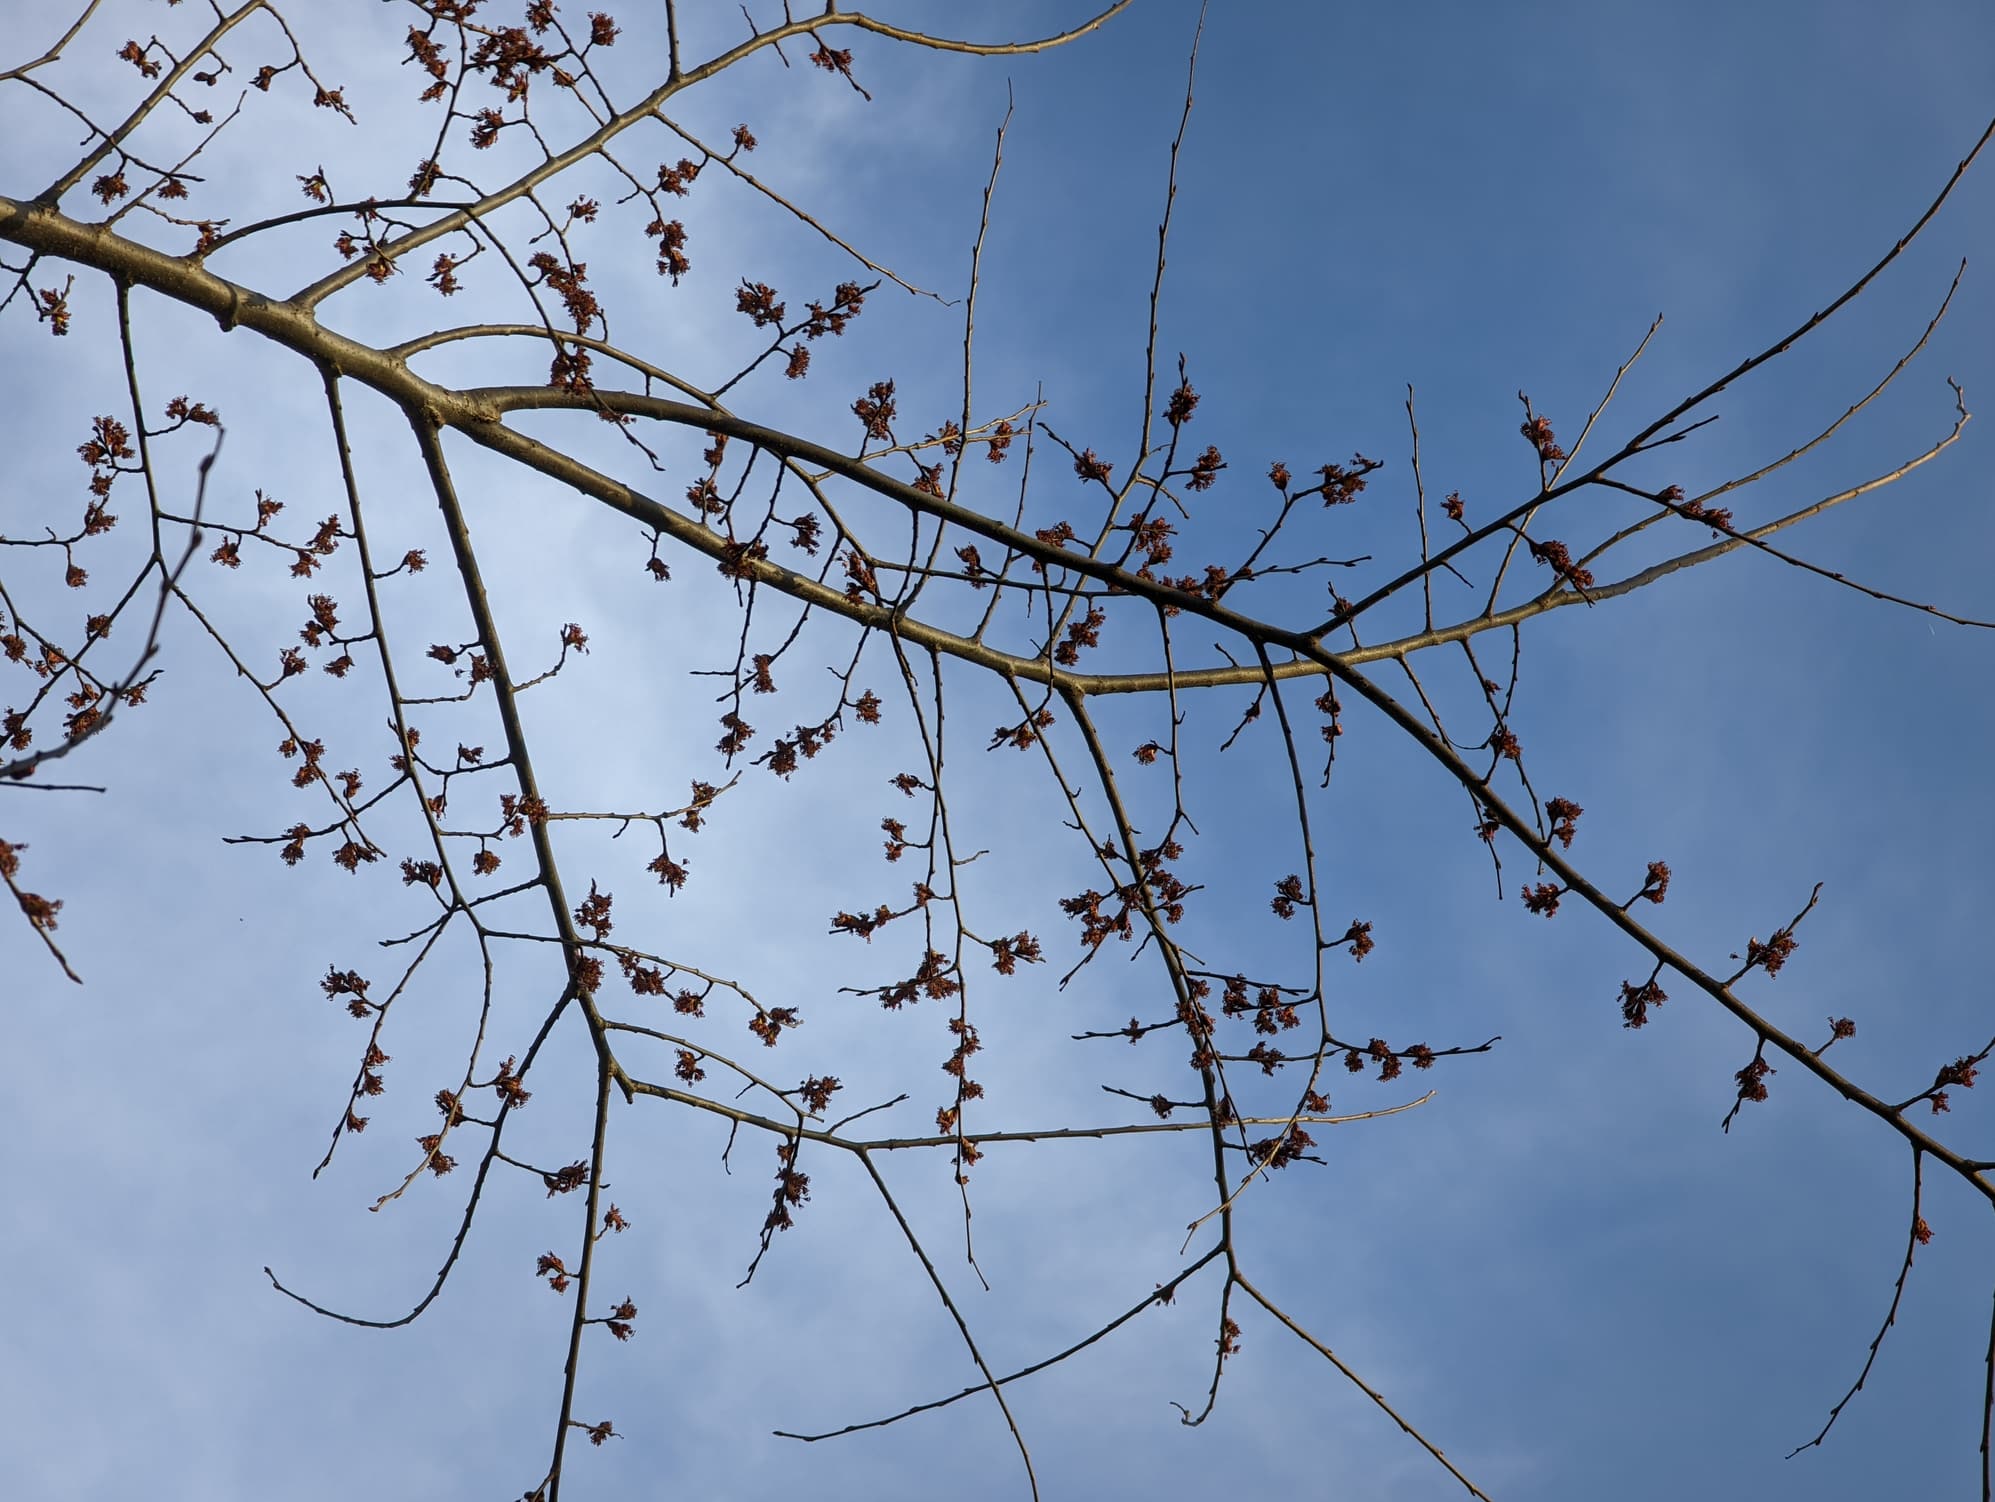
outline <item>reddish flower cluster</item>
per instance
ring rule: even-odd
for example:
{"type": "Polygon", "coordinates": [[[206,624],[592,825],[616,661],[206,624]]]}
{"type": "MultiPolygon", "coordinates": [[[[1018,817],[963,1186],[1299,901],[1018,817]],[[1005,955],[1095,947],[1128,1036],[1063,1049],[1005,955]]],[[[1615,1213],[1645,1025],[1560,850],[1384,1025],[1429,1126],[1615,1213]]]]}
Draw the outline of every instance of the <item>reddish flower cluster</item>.
{"type": "Polygon", "coordinates": [[[1298,1125],[1292,1125],[1284,1133],[1252,1143],[1248,1151],[1254,1162],[1273,1170],[1284,1168],[1307,1152],[1315,1143],[1313,1138],[1298,1125]]]}
{"type": "MultiPolygon", "coordinates": [[[[885,1009],[896,1011],[923,998],[947,999],[962,990],[957,967],[946,955],[928,948],[914,974],[900,981],[873,989],[866,994],[877,996],[885,1009]]],[[[959,1018],[951,1021],[952,1030],[961,1022],[959,1018]]]]}
{"type": "Polygon", "coordinates": [[[1937,1114],[1951,1110],[1946,1087],[1972,1088],[1977,1080],[1978,1068],[1983,1056],[1962,1056],[1950,1064],[1941,1067],[1927,1093],[1932,1114],[1937,1114]]]}
{"type": "Polygon", "coordinates": [[[852,52],[846,49],[832,49],[822,44],[809,55],[809,60],[816,66],[839,74],[849,79],[851,75],[852,52]]]}
{"type": "Polygon", "coordinates": [[[683,223],[676,219],[668,222],[657,216],[646,225],[645,233],[659,242],[656,264],[657,274],[669,276],[675,286],[690,269],[690,261],[684,252],[686,233],[683,223]]]}
{"type": "Polygon", "coordinates": [[[1098,482],[1106,484],[1110,477],[1113,467],[1112,463],[1099,458],[1092,448],[1083,450],[1074,460],[1074,472],[1083,482],[1098,482]]]}
{"type": "Polygon", "coordinates": [[[583,1161],[576,1161],[550,1173],[542,1173],[541,1178],[548,1197],[570,1193],[587,1183],[589,1176],[589,1165],[583,1161]]]}
{"type": "Polygon", "coordinates": [[[1055,718],[1050,710],[1042,708],[1015,725],[998,727],[994,730],[989,749],[994,749],[1000,745],[1009,744],[1019,749],[1028,749],[1038,742],[1039,733],[1054,723],[1055,718]]]}
{"type": "Polygon", "coordinates": [[[1063,519],[1047,527],[1036,529],[1034,534],[1038,541],[1052,548],[1063,548],[1076,537],[1075,530],[1070,522],[1063,519]]]}
{"type": "Polygon", "coordinates": [[[1763,1056],[1756,1055],[1750,1063],[1736,1072],[1735,1079],[1737,1083],[1739,1101],[1762,1102],[1767,1099],[1768,1091],[1764,1081],[1765,1077],[1778,1071],[1767,1063],[1763,1056]]]}
{"type": "Polygon", "coordinates": [[[1092,606],[1081,619],[1070,621],[1066,629],[1065,639],[1055,645],[1053,655],[1056,662],[1065,667],[1077,664],[1081,650],[1098,646],[1100,630],[1106,620],[1106,613],[1099,606],[1092,606]]]}
{"type": "Polygon", "coordinates": [[[557,1293],[564,1293],[570,1285],[571,1280],[562,1258],[550,1251],[539,1255],[536,1266],[536,1276],[547,1277],[550,1289],[557,1293]]]}
{"type": "Polygon", "coordinates": [[[1745,963],[1748,968],[1756,967],[1763,968],[1770,977],[1777,974],[1797,947],[1797,943],[1790,929],[1784,928],[1774,932],[1763,945],[1755,938],[1749,940],[1745,963]]]}
{"type": "Polygon", "coordinates": [[[689,187],[699,174],[702,165],[682,157],[675,165],[660,164],[657,169],[656,182],[658,190],[677,196],[686,196],[689,187]]]}
{"type": "Polygon", "coordinates": [[[1104,913],[1101,907],[1106,898],[1101,892],[1090,889],[1075,896],[1060,899],[1060,908],[1069,915],[1082,923],[1082,943],[1090,949],[1097,948],[1110,936],[1118,936],[1125,940],[1132,937],[1134,929],[1130,906],[1126,899],[1115,914],[1104,913]]]}
{"type": "Polygon", "coordinates": [[[890,425],[897,414],[894,381],[875,382],[869,389],[868,395],[853,402],[851,409],[860,420],[868,438],[891,441],[890,425]]]}
{"type": "Polygon", "coordinates": [[[353,970],[343,971],[330,968],[327,975],[321,982],[321,988],[329,998],[347,997],[346,1008],[354,1017],[363,1019],[377,1008],[367,997],[369,982],[353,970]]]}
{"type": "Polygon", "coordinates": [[[802,1019],[795,1008],[779,1007],[761,1010],[748,1021],[749,1030],[759,1038],[766,1047],[773,1047],[783,1030],[800,1026],[802,1019]]]}
{"type": "Polygon", "coordinates": [[[1320,494],[1326,507],[1352,503],[1366,488],[1366,476],[1383,467],[1382,461],[1375,461],[1360,455],[1354,455],[1349,468],[1334,463],[1319,467],[1320,483],[1304,494],[1320,494]]]}
{"type": "Polygon", "coordinates": [[[797,1170],[795,1166],[799,1145],[795,1142],[782,1142],[777,1145],[778,1168],[776,1174],[777,1185],[771,1209],[765,1219],[764,1231],[787,1230],[794,1224],[790,1209],[809,1199],[809,1176],[797,1170]]]}
{"type": "Polygon", "coordinates": [[[1582,593],[1593,585],[1595,580],[1591,571],[1574,563],[1565,543],[1555,540],[1528,540],[1529,551],[1535,560],[1550,567],[1557,578],[1582,593]]]}
{"type": "Polygon", "coordinates": [[[1549,421],[1542,416],[1532,415],[1521,425],[1520,432],[1533,445],[1543,463],[1559,463],[1567,457],[1566,452],[1558,444],[1549,421]]]}
{"type": "Polygon", "coordinates": [[[1039,941],[1029,932],[1022,931],[1012,937],[993,940],[988,946],[993,957],[993,967],[1000,975],[1011,975],[1015,973],[1018,962],[1041,963],[1043,958],[1039,941]]]}
{"type": "Polygon", "coordinates": [[[775,290],[764,283],[752,283],[744,278],[736,296],[737,311],[749,317],[756,328],[782,323],[787,306],[778,300],[775,290]]]}
{"type": "Polygon", "coordinates": [[[1564,888],[1552,883],[1541,883],[1534,886],[1527,886],[1521,889],[1520,894],[1525,905],[1530,912],[1550,917],[1556,914],[1564,888]]]}
{"type": "Polygon", "coordinates": [[[806,1078],[798,1088],[798,1094],[802,1097],[809,1115],[819,1116],[825,1111],[833,1094],[841,1088],[841,1082],[834,1076],[817,1077],[813,1076],[806,1078]]]}
{"type": "Polygon", "coordinates": [[[1345,1051],[1344,1066],[1350,1074],[1362,1072],[1368,1062],[1378,1064],[1379,1072],[1376,1078],[1381,1082],[1388,1082],[1399,1077],[1403,1071],[1402,1057],[1411,1059],[1418,1070],[1431,1068],[1436,1057],[1431,1047],[1423,1043],[1402,1051],[1395,1051],[1382,1039],[1374,1037],[1362,1048],[1350,1048],[1345,1051]]]}
{"type": "Polygon", "coordinates": [[[1137,517],[1126,524],[1131,536],[1131,549],[1144,555],[1147,566],[1156,567],[1168,563],[1173,555],[1171,539],[1177,530],[1168,520],[1161,517],[1137,517]]]}
{"type": "Polygon", "coordinates": [[[1337,942],[1348,942],[1350,946],[1349,952],[1354,959],[1361,962],[1375,947],[1375,941],[1370,937],[1373,925],[1370,921],[1362,921],[1354,920],[1344,935],[1337,942]]]}
{"type": "Polygon", "coordinates": [[[1215,482],[1218,474],[1226,466],[1217,447],[1208,445],[1193,463],[1187,482],[1187,488],[1195,492],[1202,492],[1210,489],[1215,482]]]}
{"type": "Polygon", "coordinates": [[[1300,875],[1292,873],[1275,884],[1276,895],[1271,901],[1271,911],[1284,920],[1292,919],[1298,905],[1308,905],[1300,875]]]}
{"type": "Polygon", "coordinates": [[[1550,836],[1559,840],[1564,848],[1570,848],[1576,835],[1576,821],[1584,812],[1583,808],[1569,800],[1561,797],[1555,797],[1546,804],[1546,814],[1550,823],[1550,836]]]}
{"type": "Polygon", "coordinates": [[[1620,1005],[1625,1028],[1638,1029],[1646,1025],[1650,1008],[1660,1006],[1668,999],[1667,994],[1653,978],[1638,987],[1627,981],[1622,982],[1620,988],[1620,1005]]]}
{"type": "Polygon", "coordinates": [[[615,1338],[621,1341],[629,1340],[633,1333],[633,1322],[638,1311],[631,1300],[627,1299],[615,1307],[603,1322],[615,1338]]]}
{"type": "Polygon", "coordinates": [[[1718,532],[1730,533],[1733,529],[1733,516],[1728,508],[1707,508],[1701,499],[1685,501],[1682,487],[1672,485],[1656,497],[1685,518],[1703,521],[1718,532]]]}

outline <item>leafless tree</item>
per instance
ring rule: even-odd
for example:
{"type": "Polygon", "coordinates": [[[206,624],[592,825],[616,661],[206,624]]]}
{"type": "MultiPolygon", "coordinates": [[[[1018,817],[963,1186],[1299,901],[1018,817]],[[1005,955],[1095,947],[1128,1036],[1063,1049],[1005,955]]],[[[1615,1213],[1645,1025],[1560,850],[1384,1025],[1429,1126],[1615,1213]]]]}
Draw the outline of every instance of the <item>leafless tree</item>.
{"type": "MultiPolygon", "coordinates": [[[[446,1287],[496,1181],[522,1175],[573,1209],[564,1244],[529,1269],[571,1307],[560,1400],[522,1490],[532,1499],[588,1488],[570,1442],[604,1443],[634,1420],[577,1397],[577,1379],[641,1329],[616,1237],[644,1235],[644,1167],[617,1159],[619,1124],[632,1110],[721,1119],[772,1175],[750,1276],[802,1214],[819,1164],[854,1163],[975,1362],[981,1380],[853,1430],[973,1398],[1002,1409],[1035,1497],[1029,1438],[1006,1405],[1012,1387],[1177,1298],[1205,1299],[1215,1359],[1187,1423],[1211,1413],[1250,1306],[1317,1352],[1478,1498],[1434,1438],[1265,1291],[1241,1210],[1337,1128],[1416,1107],[1429,1095],[1378,1093],[1332,1110],[1332,1083],[1412,1081],[1498,1040],[1405,1038],[1338,1002],[1339,974],[1374,949],[1373,925],[1348,905],[1350,857],[1323,855],[1347,715],[1438,768],[1505,901],[1618,929],[1643,957],[1626,978],[1578,978],[1638,1030],[1668,1001],[1714,1007],[1738,1023],[1731,1122],[1780,1084],[1829,1090],[1904,1144],[1911,1201],[1888,1329],[1926,1227],[1921,1187],[1938,1168],[1995,1203],[1995,1162],[1944,1134],[1948,1093],[1972,1087],[1995,1039],[1939,1048],[1929,1079],[1895,1087],[1838,1068],[1851,1019],[1790,1031],[1760,999],[1800,945],[1819,887],[1726,957],[1682,952],[1650,924],[1671,867],[1583,868],[1580,802],[1533,781],[1515,699],[1525,638],[1542,615],[1594,610],[1741,550],[1965,628],[1990,624],[1829,572],[1789,550],[1792,529],[1938,459],[1963,434],[1965,398],[1901,465],[1772,512],[1754,489],[1855,421],[1926,346],[1954,293],[1863,397],[1790,452],[1691,489],[1671,477],[1724,396],[1864,294],[1935,215],[1989,138],[1984,133],[1898,244],[1797,328],[1663,408],[1624,422],[1612,405],[1646,335],[1577,423],[1521,401],[1515,421],[1535,478],[1506,494],[1428,494],[1413,390],[1389,503],[1366,452],[1238,464],[1204,436],[1195,360],[1162,345],[1158,316],[1191,84],[1168,163],[1136,434],[1077,434],[1038,393],[973,386],[983,252],[1007,136],[997,127],[972,255],[947,297],[914,285],[804,187],[757,173],[755,102],[777,90],[868,90],[867,54],[1026,56],[1112,30],[1124,0],[1044,37],[993,42],[916,32],[847,8],[744,7],[725,46],[669,0],[643,20],[446,0],[407,0],[399,52],[365,57],[381,76],[341,83],[315,63],[316,12],[201,0],[169,13],[88,0],[59,35],[17,40],[1,85],[84,144],[40,179],[40,150],[12,152],[0,214],[9,366],[71,378],[94,416],[70,433],[8,428],[7,451],[78,450],[83,494],[9,499],[0,571],[6,790],[77,799],[60,759],[93,735],[143,735],[146,695],[169,651],[221,652],[309,812],[241,839],[275,864],[331,862],[400,907],[400,923],[317,981],[363,1034],[323,1164],[370,1123],[403,1019],[469,977],[479,997],[428,1126],[376,1203],[457,1192],[463,1215],[427,1293],[393,1317],[363,1317],[272,1274],[281,1293],[335,1320],[394,1327],[418,1319],[446,1287]],[[979,1159],[998,1146],[1167,1134],[1209,1186],[1174,1277],[1133,1276],[1123,1308],[1020,1371],[986,1362],[960,1279],[981,1277],[970,1231],[979,1159]],[[503,472],[554,508],[616,519],[618,581],[655,580],[662,627],[641,642],[645,681],[594,683],[537,720],[527,691],[589,672],[590,632],[498,587],[480,495],[503,472]],[[1008,987],[1087,993],[1121,954],[1145,967],[1135,1015],[1077,1012],[1079,1048],[1134,1044],[1154,1087],[1109,1091],[1119,1115],[1024,1121],[979,1082],[986,1020],[1008,987]],[[791,819],[825,787],[849,733],[898,770],[868,787],[871,854],[795,840],[775,869],[701,856],[756,799],[791,819]],[[625,695],[659,696],[715,739],[656,802],[602,806],[572,733],[612,739],[625,695]],[[629,886],[696,887],[713,870],[763,944],[835,935],[851,968],[808,994],[770,994],[752,953],[661,920],[629,886]],[[190,347],[143,329],[190,311],[214,322],[216,360],[257,341],[293,358],[317,415],[229,408],[189,384],[190,347]],[[946,308],[961,334],[951,351],[869,347],[880,373],[812,411],[813,359],[862,341],[889,297],[946,308]],[[864,1061],[784,1067],[799,1027],[863,1050],[862,1002],[925,1028],[921,1073],[850,1104],[864,1061]],[[700,212],[709,202],[786,226],[818,270],[783,288],[703,257],[700,212]],[[919,1157],[961,1197],[960,1245],[924,1241],[880,1165],[919,1157]],[[1241,777],[1272,787],[1286,823],[1241,851],[1200,824],[1241,777]],[[548,1157],[515,1145],[532,1099],[584,1096],[594,1126],[548,1157]],[[1397,557],[1349,557],[1321,541],[1352,508],[1392,506],[1406,544],[1397,557]],[[1019,899],[978,885],[986,860],[1087,876],[1019,899]],[[244,474],[221,439],[281,427],[287,472],[244,474]],[[795,896],[803,869],[835,868],[846,899],[830,912],[795,896]],[[590,1044],[583,1078],[543,1063],[571,1031],[590,1044]],[[640,310],[609,291],[637,265],[661,288],[640,310]],[[948,358],[953,387],[888,375],[948,358]],[[722,337],[698,322],[717,293],[738,325],[722,337]],[[304,106],[324,131],[258,132],[304,106]]],[[[47,958],[76,979],[26,845],[0,840],[0,873],[47,958]]]]}

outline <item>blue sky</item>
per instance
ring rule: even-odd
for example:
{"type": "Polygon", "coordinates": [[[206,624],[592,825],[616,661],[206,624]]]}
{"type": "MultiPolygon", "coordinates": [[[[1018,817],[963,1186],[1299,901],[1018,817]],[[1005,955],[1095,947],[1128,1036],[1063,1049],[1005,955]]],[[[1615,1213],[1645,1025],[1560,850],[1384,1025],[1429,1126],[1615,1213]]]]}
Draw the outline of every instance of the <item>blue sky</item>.
{"type": "MultiPolygon", "coordinates": [[[[1872,1378],[1822,1448],[1787,1461],[1853,1380],[1890,1297],[1909,1213],[1909,1154],[1794,1067],[1720,1135],[1750,1036],[1683,985],[1641,1033],[1620,1027],[1615,990],[1648,969],[1633,946],[1573,904],[1548,923],[1514,898],[1529,863],[1509,848],[1501,902],[1461,792],[1378,716],[1352,708],[1331,788],[1311,796],[1328,919],[1369,918],[1379,949],[1328,974],[1340,1029],[1497,1048],[1388,1085],[1335,1077],[1338,1111],[1437,1096],[1415,1112],[1320,1133],[1322,1153],[1246,1197],[1242,1265],[1497,1498],[1971,1495],[1992,1262],[1986,1201],[1929,1171],[1924,1212],[1933,1228],[1872,1378]]],[[[27,1496],[516,1496],[538,1476],[559,1388],[567,1308],[529,1276],[539,1252],[573,1245],[573,1203],[502,1181],[444,1298],[408,1330],[331,1325],[275,1296],[260,1269],[356,1314],[394,1317],[425,1289],[461,1207],[462,1172],[373,1213],[460,1061],[479,983],[468,947],[441,955],[400,1034],[374,1128],[311,1182],[361,1042],[316,984],[419,912],[388,869],[347,875],[219,840],[302,817],[268,722],[186,618],[172,620],[156,702],[63,766],[104,796],[14,793],[0,811],[88,984],[63,982],[20,926],[0,926],[9,1282],[0,1459],[27,1496]]],[[[1375,584],[1413,548],[1405,388],[1416,387],[1426,485],[1485,519],[1532,492],[1517,390],[1569,438],[1658,312],[1667,318],[1594,438],[1601,451],[1837,295],[1910,225],[1987,122],[1995,24],[1979,6],[1734,6],[1217,6],[1208,21],[1180,180],[1158,343],[1204,397],[1188,436],[1230,460],[1181,557],[1225,556],[1271,512],[1265,465],[1385,460],[1358,506],[1298,521],[1297,552],[1374,557],[1350,581],[1375,584]]],[[[1892,1100],[1986,1042],[1991,640],[1746,555],[1528,625],[1515,722],[1536,787],[1585,805],[1575,858],[1616,891],[1665,858],[1676,877],[1656,931],[1713,968],[1824,891],[1787,969],[1743,991],[1803,1037],[1854,1017],[1842,1067],[1892,1100]]],[[[634,1229],[609,1247],[601,1291],[639,1304],[637,1339],[588,1349],[578,1413],[613,1418],[624,1439],[572,1455],[568,1495],[1019,1497],[1024,1476],[989,1399],[819,1446],[769,1436],[859,1422],[969,1385],[975,1372],[863,1175],[820,1156],[800,1222],[738,1291],[767,1199],[768,1151],[689,1114],[649,1101],[616,1117],[607,1176],[634,1229]]],[[[997,123],[1014,98],[979,300],[978,411],[996,417],[1044,393],[1051,427],[1127,467],[1139,406],[1151,259],[1196,6],[1144,0],[1095,36],[1042,58],[974,63],[852,42],[871,105],[817,71],[761,64],[686,107],[695,129],[756,128],[756,169],[914,283],[959,292],[997,123]]],[[[905,705],[785,785],[752,767],[690,851],[696,880],[669,902],[622,845],[563,830],[570,890],[615,889],[620,927],[802,1006],[810,1023],[771,1057],[778,1076],[832,1068],[860,1103],[912,1091],[890,1125],[916,1131],[941,1097],[942,1015],[883,1015],[834,992],[891,968],[821,931],[830,912],[893,896],[876,842],[907,747],[905,705]]],[[[1211,1273],[1101,1346],[1010,1391],[1047,1497],[1202,1491],[1426,1499],[1461,1490],[1332,1369],[1252,1310],[1209,1422],[1180,1426],[1211,1376],[1211,1273]]],[[[568,619],[589,628],[593,652],[527,701],[563,807],[658,807],[713,771],[710,679],[734,628],[703,564],[653,586],[630,524],[460,444],[453,450],[515,658],[535,662],[568,619]]],[[[977,995],[988,1127],[1127,1119],[1099,1086],[1188,1091],[1180,1041],[1073,1044],[1067,1034],[1159,1013],[1160,974],[1111,951],[1060,993],[1076,944],[1055,903],[1092,880],[1039,762],[982,748],[1004,704],[962,673],[948,687],[967,886],[989,932],[1036,931],[1053,962],[977,995]]],[[[1759,520],[1900,464],[1946,433],[1954,376],[1974,410],[1995,390],[1995,185],[1986,163],[1871,294],[1716,405],[1724,416],[1642,473],[1693,492],[1789,452],[1861,396],[1916,339],[1964,256],[1968,276],[1927,352],[1838,438],[1735,503],[1759,520]]],[[[1183,1138],[993,1148],[971,1183],[984,1293],[960,1257],[961,1211],[940,1156],[887,1167],[994,1365],[1009,1370],[1074,1340],[1182,1268],[1184,1225],[1210,1207],[1207,1145],[1183,1138]]],[[[767,209],[703,181],[685,209],[696,271],[675,291],[610,236],[588,254],[622,342],[709,379],[747,345],[730,289],[745,274],[804,300],[852,272],[767,209]]],[[[1297,866],[1285,767],[1263,724],[1221,757],[1239,695],[1196,708],[1185,728],[1199,898],[1185,938],[1222,969],[1292,962],[1298,934],[1267,913],[1269,882],[1297,866]]],[[[338,504],[313,378],[294,359],[150,300],[138,326],[148,392],[208,399],[229,422],[218,505],[265,487],[314,520],[338,504]]],[[[385,193],[407,172],[397,13],[368,7],[341,24],[293,17],[320,71],[374,111],[352,132],[276,93],[213,150],[233,203],[293,207],[295,172],[385,193]]],[[[1995,617],[1985,418],[1933,465],[1784,537],[1810,562],[1969,616],[1995,617]]],[[[98,289],[61,347],[12,309],[1,331],[10,534],[69,514],[83,477],[72,450],[116,386],[98,289]]],[[[881,293],[797,388],[766,371],[736,410],[849,445],[851,397],[891,374],[910,430],[953,414],[961,309],[881,293]]],[[[386,551],[443,545],[404,431],[358,394],[359,471],[386,551]]],[[[519,1152],[565,1162],[587,1143],[587,1040],[566,1027],[538,1068],[519,1152]]],[[[249,569],[198,581],[217,618],[260,644],[295,630],[300,586],[249,569]]],[[[8,194],[37,192],[76,134],[16,88],[0,91],[8,194]]],[[[421,327],[436,301],[411,277],[342,294],[323,316],[356,336],[421,327]]],[[[519,419],[673,501],[698,445],[668,444],[662,481],[590,421],[519,419]]],[[[378,701],[298,684],[346,765],[383,762],[378,701]]],[[[535,953],[503,955],[494,1057],[524,1048],[553,972],[535,953]]],[[[324,225],[215,268],[285,294],[325,263],[324,225]]],[[[435,577],[396,601],[404,654],[470,633],[435,577]]],[[[1125,751],[1164,728],[1157,703],[1102,711],[1141,819],[1159,808],[1125,751]]],[[[1086,493],[1042,443],[1027,516],[1082,519],[1086,493]]],[[[445,355],[437,378],[534,381],[542,357],[445,355]]],[[[1458,658],[1420,667],[1459,736],[1475,738],[1458,658]]],[[[140,6],[85,33],[89,60],[178,17],[140,6]]],[[[1634,512],[1583,495],[1539,534],[1581,539],[1634,512]]],[[[1936,1124],[1984,1158],[1995,1116],[1976,1090],[1936,1124]]],[[[1105,636],[1103,670],[1154,666],[1154,632],[1105,636]]],[[[968,503],[1009,515],[1017,464],[972,477],[968,503]]],[[[609,65],[628,81],[656,66],[635,12],[609,65]]],[[[0,0],[1,34],[48,27],[39,7],[0,0]]],[[[1322,603],[1316,581],[1268,594],[1270,614],[1322,603]]],[[[1031,3],[1006,26],[1050,30],[1076,11],[1031,3]]],[[[1180,662],[1215,662],[1212,631],[1184,627],[1180,662]]],[[[126,78],[79,84],[110,115],[126,78]]],[[[721,6],[686,38],[735,38],[721,6]]],[[[1480,596],[1437,579],[1437,613],[1480,596]]]]}

